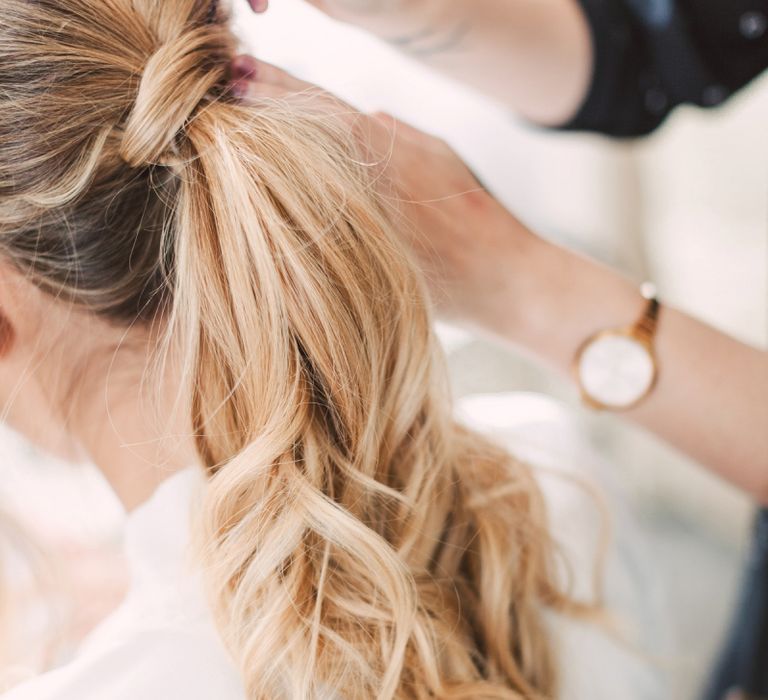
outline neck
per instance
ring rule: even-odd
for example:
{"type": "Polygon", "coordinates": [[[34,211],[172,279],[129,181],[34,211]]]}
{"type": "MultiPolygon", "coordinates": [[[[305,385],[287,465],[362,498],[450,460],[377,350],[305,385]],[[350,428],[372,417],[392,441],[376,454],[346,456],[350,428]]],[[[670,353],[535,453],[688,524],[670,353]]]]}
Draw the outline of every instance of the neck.
{"type": "Polygon", "coordinates": [[[69,427],[89,459],[101,470],[127,511],[133,510],[149,498],[160,484],[170,476],[199,462],[194,445],[187,406],[175,400],[178,383],[165,376],[161,378],[150,373],[150,352],[148,343],[141,343],[139,347],[122,344],[105,357],[105,367],[89,368],[91,378],[81,386],[69,427]],[[157,387],[169,387],[165,392],[157,387]]]}

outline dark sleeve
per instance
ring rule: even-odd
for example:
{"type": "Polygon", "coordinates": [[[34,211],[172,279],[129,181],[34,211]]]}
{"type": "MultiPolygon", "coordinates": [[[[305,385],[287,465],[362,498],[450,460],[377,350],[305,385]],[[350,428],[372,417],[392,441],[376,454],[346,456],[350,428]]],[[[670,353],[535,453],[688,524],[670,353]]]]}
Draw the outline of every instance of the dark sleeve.
{"type": "Polygon", "coordinates": [[[592,82],[585,101],[574,118],[561,129],[593,131],[620,137],[640,136],[655,130],[678,104],[693,104],[705,107],[715,107],[768,68],[768,0],[578,0],[587,16],[591,31],[595,61],[592,82]]]}

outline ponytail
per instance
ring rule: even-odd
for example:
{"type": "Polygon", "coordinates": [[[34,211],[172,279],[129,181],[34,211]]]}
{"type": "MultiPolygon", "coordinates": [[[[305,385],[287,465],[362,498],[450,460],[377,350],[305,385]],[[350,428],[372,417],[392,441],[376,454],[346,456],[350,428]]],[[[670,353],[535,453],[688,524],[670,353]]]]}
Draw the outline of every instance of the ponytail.
{"type": "Polygon", "coordinates": [[[419,278],[395,239],[392,225],[350,138],[329,115],[271,100],[252,109],[219,103],[201,111],[187,129],[191,148],[178,199],[173,337],[182,340],[199,453],[211,478],[197,538],[213,606],[223,636],[244,674],[249,698],[326,698],[330,688],[343,698],[550,698],[556,689],[555,661],[541,618],[541,605],[568,608],[569,602],[556,588],[541,496],[526,466],[453,423],[442,363],[419,278]]]}
{"type": "Polygon", "coordinates": [[[243,677],[249,700],[340,698],[347,700],[552,699],[557,693],[556,659],[543,621],[542,608],[574,612],[579,608],[558,588],[541,495],[527,467],[453,421],[442,356],[434,337],[422,282],[397,238],[396,223],[351,135],[328,110],[286,98],[245,106],[228,95],[227,78],[235,43],[224,20],[203,0],[57,0],[56,4],[4,0],[0,9],[0,244],[4,253],[44,290],[88,308],[113,323],[162,322],[183,379],[180,405],[190,412],[196,445],[208,482],[195,542],[217,626],[243,677]]]}

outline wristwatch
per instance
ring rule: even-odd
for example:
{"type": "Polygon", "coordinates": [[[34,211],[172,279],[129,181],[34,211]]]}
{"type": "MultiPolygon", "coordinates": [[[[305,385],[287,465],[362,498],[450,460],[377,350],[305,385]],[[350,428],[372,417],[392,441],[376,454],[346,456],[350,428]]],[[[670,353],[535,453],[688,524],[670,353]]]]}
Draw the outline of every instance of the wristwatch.
{"type": "Polygon", "coordinates": [[[642,286],[641,291],[647,302],[644,312],[638,321],[633,325],[600,331],[587,339],[578,349],[574,365],[577,380],[584,403],[597,410],[621,411],[635,407],[650,394],[658,378],[658,367],[654,343],[661,307],[654,286],[648,283],[642,286]]]}

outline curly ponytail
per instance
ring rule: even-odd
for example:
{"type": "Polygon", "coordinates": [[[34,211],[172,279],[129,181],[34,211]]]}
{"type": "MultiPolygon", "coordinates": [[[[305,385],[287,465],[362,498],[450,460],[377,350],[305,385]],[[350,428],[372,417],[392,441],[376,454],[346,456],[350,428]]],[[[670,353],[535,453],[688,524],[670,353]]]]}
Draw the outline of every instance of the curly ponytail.
{"type": "Polygon", "coordinates": [[[419,279],[398,245],[364,167],[356,166],[354,146],[329,117],[266,103],[255,111],[219,104],[200,112],[187,131],[194,153],[178,195],[177,256],[174,337],[187,339],[187,372],[199,450],[212,477],[199,533],[211,596],[224,637],[244,671],[250,698],[322,698],[329,687],[345,698],[488,698],[553,697],[555,685],[554,661],[541,620],[541,605],[567,605],[552,582],[551,553],[540,496],[527,468],[453,423],[443,370],[419,279]]]}
{"type": "Polygon", "coordinates": [[[397,241],[393,225],[349,134],[327,113],[285,100],[244,107],[227,96],[225,74],[235,46],[222,17],[211,17],[210,4],[194,0],[5,0],[0,13],[0,136],[23,133],[28,152],[0,140],[0,241],[5,253],[44,287],[119,322],[164,320],[168,344],[182,353],[184,403],[190,406],[198,452],[210,481],[196,539],[217,624],[253,700],[341,697],[350,700],[554,698],[557,687],[556,664],[541,609],[579,610],[557,586],[542,497],[527,467],[453,421],[445,374],[420,279],[397,241]],[[36,148],[35,135],[46,133],[47,149],[36,148]],[[84,109],[78,95],[100,106],[93,112],[84,109]],[[47,90],[48,104],[35,103],[47,90]]]}

